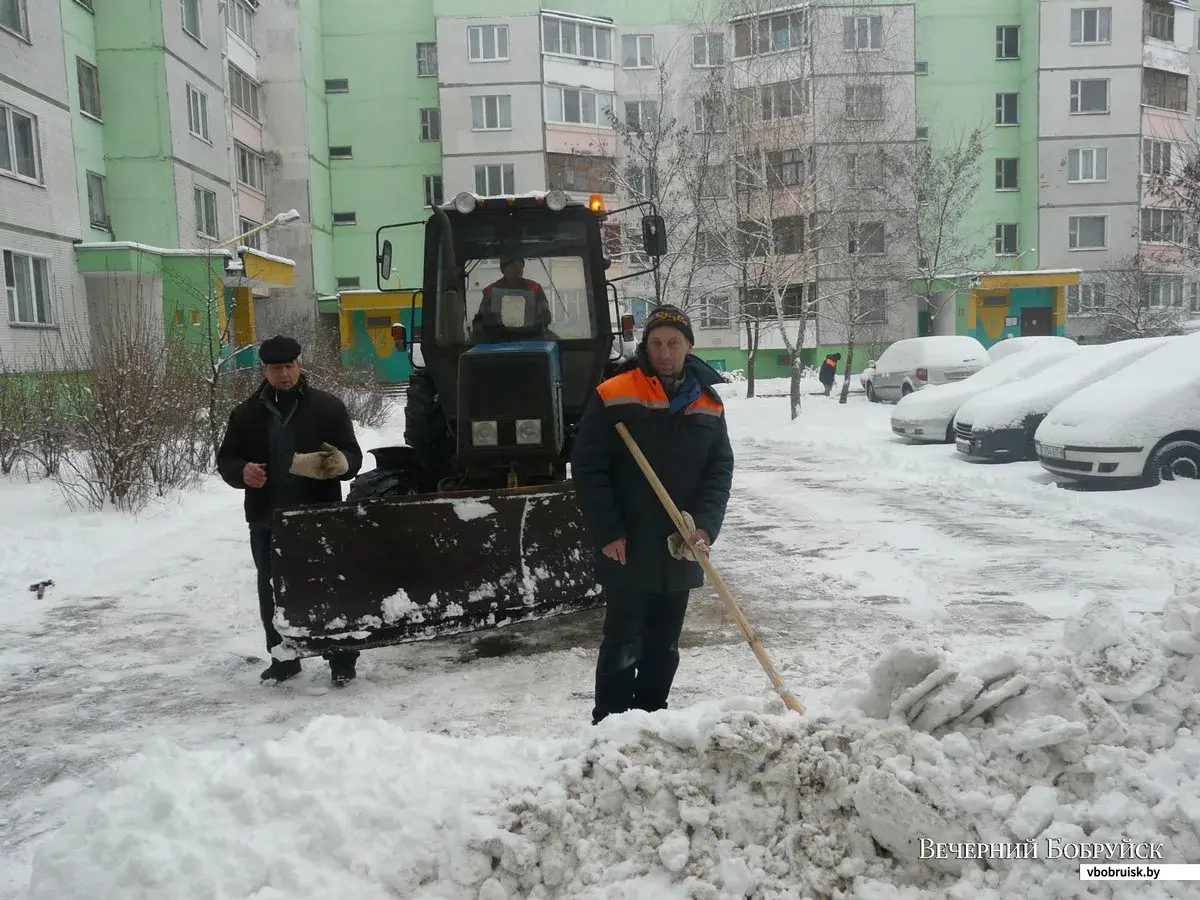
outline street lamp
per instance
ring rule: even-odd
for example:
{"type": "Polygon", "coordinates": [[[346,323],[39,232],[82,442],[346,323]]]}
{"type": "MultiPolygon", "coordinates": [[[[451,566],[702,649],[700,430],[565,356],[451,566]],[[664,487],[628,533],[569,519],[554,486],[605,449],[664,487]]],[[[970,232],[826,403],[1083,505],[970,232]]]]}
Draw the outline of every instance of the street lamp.
{"type": "Polygon", "coordinates": [[[295,208],[278,214],[263,224],[256,227],[225,241],[212,245],[212,250],[238,243],[251,236],[279,225],[289,224],[300,219],[300,214],[295,208]]]}
{"type": "Polygon", "coordinates": [[[1038,252],[1036,248],[1029,248],[1016,256],[1013,261],[1014,267],[1020,260],[1024,256],[1031,253],[1035,254],[1038,252]]]}

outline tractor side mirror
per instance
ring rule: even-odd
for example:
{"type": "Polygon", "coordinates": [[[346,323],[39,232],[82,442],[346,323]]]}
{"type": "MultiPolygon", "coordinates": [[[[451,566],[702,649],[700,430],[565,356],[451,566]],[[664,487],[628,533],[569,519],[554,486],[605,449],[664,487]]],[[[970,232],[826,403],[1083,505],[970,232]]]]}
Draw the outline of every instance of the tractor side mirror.
{"type": "Polygon", "coordinates": [[[620,325],[623,341],[630,342],[634,341],[635,321],[634,315],[626,314],[621,317],[620,325]]]}
{"type": "Polygon", "coordinates": [[[390,279],[393,273],[393,248],[390,240],[384,240],[379,254],[377,260],[381,280],[386,281],[390,279]]]}
{"type": "Polygon", "coordinates": [[[394,323],[391,327],[391,333],[396,351],[403,352],[407,350],[407,331],[406,326],[401,323],[394,323]]]}
{"type": "Polygon", "coordinates": [[[667,253],[667,242],[665,225],[663,217],[659,215],[649,215],[643,217],[642,222],[643,248],[646,255],[651,258],[659,258],[667,253]]]}

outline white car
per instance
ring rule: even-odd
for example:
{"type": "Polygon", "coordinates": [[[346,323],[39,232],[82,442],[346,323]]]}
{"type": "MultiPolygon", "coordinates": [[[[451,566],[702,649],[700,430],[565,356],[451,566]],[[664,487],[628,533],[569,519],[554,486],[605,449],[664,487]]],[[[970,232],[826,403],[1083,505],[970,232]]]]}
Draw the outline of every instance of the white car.
{"type": "Polygon", "coordinates": [[[870,401],[898,400],[929,385],[938,385],[966,379],[990,363],[987,352],[979,341],[969,336],[953,335],[941,335],[904,339],[893,343],[875,360],[871,360],[861,379],[870,401]]]}
{"type": "Polygon", "coordinates": [[[1121,341],[1108,344],[1080,346],[1075,353],[1036,376],[996,388],[966,403],[958,410],[954,421],[957,450],[973,459],[1005,462],[1026,459],[1037,460],[1033,436],[1041,422],[1055,406],[1076,392],[1111,375],[1165,344],[1172,338],[1146,338],[1121,341]]]}
{"type": "Polygon", "coordinates": [[[1061,343],[1076,344],[1073,340],[1060,336],[1018,336],[1004,339],[991,346],[987,351],[990,359],[994,362],[1007,357],[1013,353],[1028,349],[1032,347],[1046,344],[1061,343]]]}
{"type": "Polygon", "coordinates": [[[1065,399],[1052,410],[1034,434],[1040,464],[1058,480],[1154,484],[1161,480],[1200,477],[1200,332],[1175,338],[1121,370],[1065,399]]]}
{"type": "Polygon", "coordinates": [[[894,433],[918,442],[950,442],[954,440],[952,423],[959,408],[969,400],[1002,385],[1032,376],[1059,362],[1080,349],[1072,341],[1065,345],[1054,344],[1037,345],[993,363],[962,382],[946,385],[904,397],[896,407],[891,417],[891,426],[894,433]]]}

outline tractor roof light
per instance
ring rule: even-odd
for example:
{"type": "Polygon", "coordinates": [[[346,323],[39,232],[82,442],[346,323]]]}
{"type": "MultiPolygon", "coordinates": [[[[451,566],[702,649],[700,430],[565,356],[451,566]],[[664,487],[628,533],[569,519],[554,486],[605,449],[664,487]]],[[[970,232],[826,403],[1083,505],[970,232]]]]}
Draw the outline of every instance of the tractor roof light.
{"type": "Polygon", "coordinates": [[[592,212],[599,213],[605,213],[605,203],[601,194],[594,194],[590,195],[588,203],[589,208],[592,212]]]}
{"type": "Polygon", "coordinates": [[[553,211],[557,212],[563,210],[567,204],[568,200],[567,194],[561,190],[556,189],[548,192],[545,196],[546,206],[553,211]]]}
{"type": "Polygon", "coordinates": [[[454,203],[455,209],[460,213],[465,215],[473,211],[476,206],[476,198],[471,192],[464,191],[455,196],[454,203]]]}

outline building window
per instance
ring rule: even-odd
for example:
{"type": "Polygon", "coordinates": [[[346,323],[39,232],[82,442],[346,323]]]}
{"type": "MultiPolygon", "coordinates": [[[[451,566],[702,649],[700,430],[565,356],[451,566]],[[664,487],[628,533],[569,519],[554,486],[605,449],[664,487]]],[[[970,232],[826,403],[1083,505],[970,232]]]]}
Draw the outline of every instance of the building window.
{"type": "Polygon", "coordinates": [[[578,124],[590,125],[607,128],[611,126],[613,96],[605,93],[598,93],[590,90],[554,87],[547,87],[545,91],[546,119],[547,123],[578,124]]]}
{"type": "Polygon", "coordinates": [[[439,175],[424,175],[423,179],[424,205],[427,207],[440,206],[444,203],[443,190],[443,176],[439,175]]]}
{"type": "Polygon", "coordinates": [[[186,95],[188,107],[188,122],[189,132],[194,136],[206,141],[210,141],[209,134],[208,119],[207,96],[189,83],[186,87],[186,95]]]}
{"type": "Polygon", "coordinates": [[[200,0],[180,0],[181,22],[183,30],[198,41],[202,40],[201,25],[200,0]]]}
{"type": "Polygon", "coordinates": [[[1147,176],[1167,176],[1171,174],[1172,166],[1172,142],[1148,138],[1144,138],[1142,142],[1142,161],[1141,174],[1147,176]]]}
{"type": "Polygon", "coordinates": [[[86,183],[90,225],[107,230],[109,225],[105,193],[105,181],[103,176],[89,171],[86,175],[86,183]]]}
{"type": "Polygon", "coordinates": [[[1069,249],[1076,250],[1087,250],[1106,249],[1107,243],[1107,216],[1070,216],[1069,221],[1069,249]]]}
{"type": "Polygon", "coordinates": [[[348,79],[341,78],[335,79],[325,79],[325,93],[349,93],[348,79]]]}
{"type": "Polygon", "coordinates": [[[475,193],[482,196],[515,195],[515,181],[514,164],[503,164],[478,165],[474,167],[475,179],[475,193]]]}
{"type": "Polygon", "coordinates": [[[611,158],[579,154],[562,154],[548,153],[547,158],[547,185],[549,189],[557,189],[582,193],[613,193],[613,176],[615,169],[615,160],[611,158]]]}
{"type": "Polygon", "coordinates": [[[851,85],[845,87],[846,112],[849,119],[862,121],[879,120],[883,118],[883,110],[884,106],[882,85],[851,85]]]}
{"type": "Polygon", "coordinates": [[[693,35],[693,67],[716,67],[724,64],[724,50],[723,43],[724,35],[720,33],[693,35]]]}
{"type": "Polygon", "coordinates": [[[718,199],[729,198],[729,172],[727,164],[716,164],[706,165],[702,164],[697,167],[697,182],[695,187],[696,195],[702,199],[718,199]]]}
{"type": "Polygon", "coordinates": [[[418,77],[433,77],[438,75],[438,68],[437,45],[431,42],[416,43],[417,73],[418,77]]]}
{"type": "Polygon", "coordinates": [[[844,49],[849,51],[876,50],[882,49],[882,16],[877,15],[843,16],[844,49]]]}
{"type": "Polygon", "coordinates": [[[626,177],[630,193],[635,197],[646,199],[656,196],[657,181],[656,172],[653,168],[634,165],[628,167],[626,177]]]}
{"type": "Polygon", "coordinates": [[[787,118],[804,114],[808,106],[808,83],[800,80],[765,85],[757,88],[741,89],[736,92],[735,96],[739,104],[739,114],[743,122],[766,121],[787,118]]]}
{"type": "Polygon", "coordinates": [[[1108,79],[1071,79],[1070,84],[1070,114],[1105,114],[1109,112],[1108,93],[1108,79]]]}
{"type": "Polygon", "coordinates": [[[542,19],[543,51],[547,53],[608,62],[613,62],[613,39],[614,31],[611,27],[597,23],[580,22],[572,19],[563,19],[546,15],[542,19]]]}
{"type": "Polygon", "coordinates": [[[239,143],[235,143],[237,166],[237,176],[239,183],[250,187],[259,192],[265,192],[264,159],[262,155],[239,143]]]}
{"type": "Polygon", "coordinates": [[[8,106],[0,104],[0,171],[31,181],[39,181],[41,176],[37,120],[33,116],[8,106]]]}
{"type": "Polygon", "coordinates": [[[261,223],[255,221],[244,217],[239,217],[239,234],[246,235],[242,239],[241,243],[245,246],[252,249],[261,251],[264,249],[263,244],[263,232],[253,230],[261,228],[261,223]],[[255,232],[252,234],[246,234],[251,231],[255,232]]]}
{"type": "Polygon", "coordinates": [[[219,233],[218,228],[217,198],[215,192],[199,187],[194,187],[195,227],[198,236],[217,239],[219,233]]]}
{"type": "Polygon", "coordinates": [[[507,25],[481,25],[468,27],[468,39],[469,61],[473,62],[492,61],[504,61],[509,59],[509,31],[507,25]]]}
{"type": "Polygon", "coordinates": [[[880,324],[886,322],[886,292],[881,289],[861,289],[856,292],[856,321],[863,324],[880,324]]]}
{"type": "Polygon", "coordinates": [[[332,224],[335,226],[357,226],[357,213],[352,212],[334,212],[332,215],[332,224]]]}
{"type": "Polygon", "coordinates": [[[361,282],[360,276],[338,276],[335,281],[338,289],[359,289],[361,282]]]}
{"type": "Polygon", "coordinates": [[[1090,8],[1075,8],[1070,11],[1071,44],[1111,43],[1111,7],[1092,7],[1090,8]]]}
{"type": "Polygon", "coordinates": [[[639,101],[625,101],[624,105],[625,113],[625,125],[630,131],[639,133],[648,132],[656,132],[659,124],[658,111],[658,105],[656,101],[641,100],[639,101]]]}
{"type": "Polygon", "coordinates": [[[734,57],[738,58],[771,53],[786,52],[808,47],[810,36],[808,10],[798,10],[790,12],[773,14],[740,20],[734,23],[734,57]]]}
{"type": "Polygon", "coordinates": [[[848,180],[854,187],[880,189],[884,186],[884,156],[881,151],[849,154],[846,160],[848,180]]]}
{"type": "Polygon", "coordinates": [[[425,108],[420,110],[420,141],[437,141],[441,139],[440,116],[440,108],[425,108]]]}
{"type": "Polygon", "coordinates": [[[1155,274],[1145,276],[1142,285],[1142,304],[1147,307],[1158,308],[1181,308],[1183,304],[1184,280],[1182,276],[1178,275],[1155,274]]]}
{"type": "Polygon", "coordinates": [[[328,147],[328,154],[331,159],[348,159],[353,158],[353,150],[352,145],[337,145],[328,147]]]}
{"type": "Polygon", "coordinates": [[[4,273],[9,319],[12,324],[51,325],[49,260],[5,250],[3,254],[4,273]]]}
{"type": "Polygon", "coordinates": [[[476,131],[501,130],[508,130],[512,129],[511,106],[511,97],[507,95],[471,96],[472,122],[472,129],[476,131]]]}
{"type": "Polygon", "coordinates": [[[1019,190],[1019,160],[1015,158],[996,158],[995,163],[995,190],[1000,191],[1019,190]]]}
{"type": "Polygon", "coordinates": [[[1169,2],[1146,2],[1143,8],[1143,35],[1147,38],[1151,38],[1171,43],[1175,40],[1175,26],[1174,7],[1169,2]]]}
{"type": "MultiPolygon", "coordinates": [[[[96,119],[101,119],[101,107],[98,68],[83,59],[77,57],[77,73],[80,105],[82,112],[96,119]]],[[[6,0],[0,0],[1,4],[6,0]]]]}
{"type": "Polygon", "coordinates": [[[1084,315],[1104,310],[1106,306],[1105,301],[1105,283],[1101,282],[1071,285],[1067,289],[1067,309],[1068,315],[1084,315]]]}
{"type": "Polygon", "coordinates": [[[792,186],[800,184],[804,181],[804,151],[797,149],[767,152],[767,169],[774,183],[780,186],[792,186]]]}
{"type": "Polygon", "coordinates": [[[886,251],[885,228],[883,222],[867,222],[849,226],[848,250],[849,254],[875,255],[883,255],[886,251]]]}
{"type": "Polygon", "coordinates": [[[0,0],[0,27],[12,32],[24,38],[28,38],[28,26],[26,0],[0,0]]]}
{"type": "Polygon", "coordinates": [[[1018,254],[1019,240],[1019,226],[1015,223],[998,223],[995,227],[995,255],[1000,256],[1014,256],[1018,254]]]}
{"type": "Polygon", "coordinates": [[[1080,148],[1068,150],[1068,182],[1103,182],[1108,180],[1107,171],[1107,148],[1080,148]]]}
{"type": "Polygon", "coordinates": [[[1019,26],[996,26],[996,59],[1002,60],[1019,59],[1019,26]]]}
{"type": "Polygon", "coordinates": [[[694,98],[693,103],[694,129],[695,134],[716,133],[725,132],[727,125],[727,118],[724,102],[721,97],[712,95],[701,98],[694,98]]]}
{"type": "Polygon", "coordinates": [[[651,68],[654,64],[653,35],[623,35],[621,39],[622,57],[622,67],[627,69],[644,68],[651,68]]]}
{"type": "Polygon", "coordinates": [[[1184,223],[1180,211],[1172,209],[1149,207],[1144,207],[1141,211],[1140,219],[1141,227],[1141,243],[1179,243],[1184,229],[1184,223]]]}
{"type": "Polygon", "coordinates": [[[1019,95],[1015,93],[996,93],[995,98],[995,125],[1019,125],[1019,95]]]}
{"type": "Polygon", "coordinates": [[[712,231],[700,230],[696,232],[695,245],[695,254],[698,261],[704,263],[722,260],[724,247],[721,235],[712,231]]]}
{"type": "Polygon", "coordinates": [[[227,0],[226,11],[226,20],[227,28],[253,49],[255,45],[254,34],[254,8],[245,0],[227,0]]]}
{"type": "Polygon", "coordinates": [[[1186,112],[1188,107],[1188,76],[1144,67],[1142,82],[1142,103],[1149,106],[1186,112]]]}
{"type": "Polygon", "coordinates": [[[803,216],[787,216],[772,220],[771,227],[775,253],[779,255],[791,255],[805,252],[805,220],[803,216]]]}
{"type": "Polygon", "coordinates": [[[730,324],[730,297],[724,294],[702,298],[696,303],[700,328],[727,328],[730,324]]]}
{"type": "Polygon", "coordinates": [[[260,119],[259,85],[238,68],[229,64],[230,98],[233,105],[257,121],[260,119]]]}

